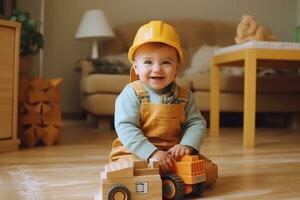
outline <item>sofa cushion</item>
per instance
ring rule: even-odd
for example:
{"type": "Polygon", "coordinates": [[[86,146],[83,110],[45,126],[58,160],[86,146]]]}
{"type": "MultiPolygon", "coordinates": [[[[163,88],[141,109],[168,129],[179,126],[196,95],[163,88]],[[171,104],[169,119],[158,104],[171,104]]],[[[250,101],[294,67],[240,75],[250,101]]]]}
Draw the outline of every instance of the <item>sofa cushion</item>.
{"type": "MultiPolygon", "coordinates": [[[[295,75],[277,76],[263,76],[257,78],[257,92],[260,93],[300,93],[300,75],[295,75]]],[[[220,78],[220,89],[222,92],[226,92],[243,93],[244,89],[244,76],[239,76],[221,75],[220,78]]],[[[187,77],[192,81],[192,91],[209,91],[210,87],[210,74],[199,74],[187,77]]]]}
{"type": "Polygon", "coordinates": [[[89,95],[84,96],[81,100],[81,107],[85,109],[87,111],[95,115],[112,115],[114,114],[115,106],[115,101],[117,97],[117,94],[111,95],[113,94],[99,94],[101,93],[97,94],[89,95]]]}
{"type": "MultiPolygon", "coordinates": [[[[126,85],[127,84],[128,84],[130,79],[129,75],[122,75],[100,74],[91,74],[91,75],[83,77],[80,82],[80,91],[86,94],[104,93],[109,94],[119,94],[126,85]]],[[[175,81],[181,86],[187,89],[191,89],[192,82],[189,78],[181,77],[183,78],[179,78],[175,81]]]]}
{"type": "Polygon", "coordinates": [[[91,75],[83,77],[80,82],[80,91],[86,93],[96,93],[98,92],[111,94],[120,93],[120,92],[129,81],[129,75],[123,75],[103,74],[91,74],[91,75]]]}

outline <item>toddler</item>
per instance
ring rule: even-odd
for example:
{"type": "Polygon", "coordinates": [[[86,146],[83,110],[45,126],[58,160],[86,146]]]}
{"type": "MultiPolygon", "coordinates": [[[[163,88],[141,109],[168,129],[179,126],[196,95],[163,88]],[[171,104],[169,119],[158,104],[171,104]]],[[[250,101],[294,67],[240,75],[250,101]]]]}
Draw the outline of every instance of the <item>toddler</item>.
{"type": "MultiPolygon", "coordinates": [[[[133,44],[129,50],[128,55],[129,60],[132,64],[131,73],[131,82],[122,91],[116,100],[115,109],[115,127],[118,137],[113,143],[113,147],[110,156],[110,161],[116,161],[121,158],[129,158],[135,160],[141,159],[146,160],[153,158],[159,161],[160,169],[160,174],[166,174],[172,170],[174,162],[179,158],[185,155],[194,154],[199,154],[199,150],[205,134],[206,126],[206,122],[196,106],[195,99],[192,92],[178,86],[175,81],[177,75],[183,62],[183,54],[178,35],[172,26],[161,21],[151,21],[140,28],[135,37],[133,44]]],[[[211,185],[216,181],[218,173],[217,166],[204,156],[200,155],[201,158],[205,160],[206,174],[207,179],[205,184],[207,187],[211,185]]]]}

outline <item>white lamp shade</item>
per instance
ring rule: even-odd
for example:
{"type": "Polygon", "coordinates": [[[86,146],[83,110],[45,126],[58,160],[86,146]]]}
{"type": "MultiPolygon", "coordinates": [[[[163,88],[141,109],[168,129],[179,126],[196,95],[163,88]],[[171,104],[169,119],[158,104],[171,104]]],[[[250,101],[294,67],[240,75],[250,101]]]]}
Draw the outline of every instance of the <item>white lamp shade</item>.
{"type": "Polygon", "coordinates": [[[75,38],[91,38],[110,37],[114,37],[114,34],[104,14],[101,10],[89,10],[85,12],[85,13],[78,28],[75,38]]]}

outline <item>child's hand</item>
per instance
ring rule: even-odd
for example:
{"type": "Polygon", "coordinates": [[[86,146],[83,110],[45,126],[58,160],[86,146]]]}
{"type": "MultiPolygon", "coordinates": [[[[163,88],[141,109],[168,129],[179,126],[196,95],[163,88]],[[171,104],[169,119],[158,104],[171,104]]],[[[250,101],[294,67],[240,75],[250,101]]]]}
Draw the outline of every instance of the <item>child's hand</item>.
{"type": "Polygon", "coordinates": [[[175,162],[174,158],[167,152],[159,150],[155,151],[151,157],[159,161],[160,168],[160,172],[161,174],[165,174],[169,172],[173,169],[173,165],[175,162]]]}
{"type": "Polygon", "coordinates": [[[185,146],[186,145],[177,144],[176,145],[169,149],[168,152],[168,153],[172,155],[173,158],[177,160],[178,159],[186,155],[190,155],[192,152],[192,151],[191,147],[185,146]]]}

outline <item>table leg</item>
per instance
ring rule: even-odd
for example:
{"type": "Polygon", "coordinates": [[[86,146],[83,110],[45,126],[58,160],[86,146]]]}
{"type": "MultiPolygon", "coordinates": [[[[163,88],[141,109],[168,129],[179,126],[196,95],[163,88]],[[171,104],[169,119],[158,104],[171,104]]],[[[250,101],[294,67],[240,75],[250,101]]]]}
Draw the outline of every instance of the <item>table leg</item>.
{"type": "Polygon", "coordinates": [[[214,136],[218,136],[219,134],[219,129],[220,123],[219,125],[220,111],[220,79],[219,75],[220,71],[219,67],[215,64],[214,60],[213,60],[211,68],[210,90],[210,134],[214,136]]]}
{"type": "Polygon", "coordinates": [[[256,82],[257,66],[256,53],[254,49],[250,49],[246,51],[245,62],[245,67],[244,88],[244,112],[243,143],[244,147],[247,148],[254,147],[255,145],[255,125],[256,103],[256,82]]]}

